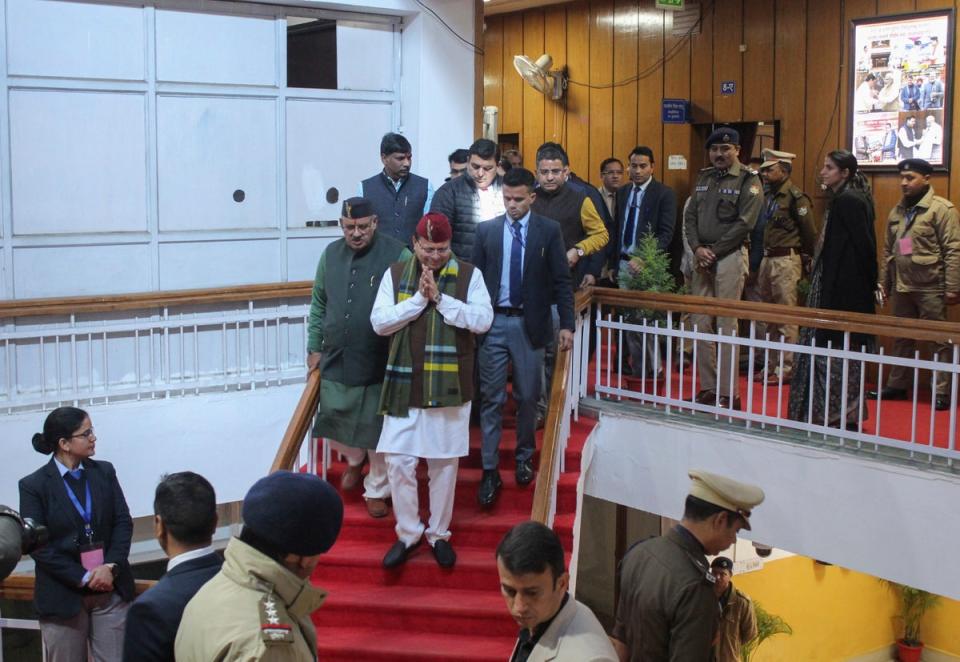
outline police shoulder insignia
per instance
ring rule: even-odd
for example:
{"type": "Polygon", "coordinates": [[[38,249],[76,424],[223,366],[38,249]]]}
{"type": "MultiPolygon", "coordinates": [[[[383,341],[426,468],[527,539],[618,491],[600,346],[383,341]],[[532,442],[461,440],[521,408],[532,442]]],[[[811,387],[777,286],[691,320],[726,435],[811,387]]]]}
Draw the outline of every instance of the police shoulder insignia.
{"type": "Polygon", "coordinates": [[[802,217],[802,216],[806,216],[808,213],[808,207],[806,206],[801,206],[797,208],[797,214],[802,217]]]}
{"type": "Polygon", "coordinates": [[[755,196],[760,194],[761,193],[761,189],[759,185],[755,184],[752,184],[749,190],[750,194],[755,196]]]}
{"type": "Polygon", "coordinates": [[[278,605],[272,593],[268,593],[259,603],[261,635],[262,640],[267,644],[294,643],[293,629],[291,624],[287,622],[288,618],[285,609],[278,605]]]}

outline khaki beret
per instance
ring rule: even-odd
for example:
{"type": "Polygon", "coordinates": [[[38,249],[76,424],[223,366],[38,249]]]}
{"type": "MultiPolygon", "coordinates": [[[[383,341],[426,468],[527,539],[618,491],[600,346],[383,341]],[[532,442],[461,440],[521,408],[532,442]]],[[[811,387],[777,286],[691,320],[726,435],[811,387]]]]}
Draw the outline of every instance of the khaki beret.
{"type": "Polygon", "coordinates": [[[688,474],[691,480],[689,495],[736,513],[742,517],[745,523],[744,528],[751,530],[749,519],[751,515],[751,510],[763,501],[765,496],[763,490],[756,486],[740,482],[727,477],[701,470],[690,470],[688,474]]]}
{"type": "Polygon", "coordinates": [[[769,149],[764,149],[761,154],[764,162],[760,164],[760,170],[768,168],[778,163],[782,162],[791,163],[796,158],[796,154],[769,149]]]}

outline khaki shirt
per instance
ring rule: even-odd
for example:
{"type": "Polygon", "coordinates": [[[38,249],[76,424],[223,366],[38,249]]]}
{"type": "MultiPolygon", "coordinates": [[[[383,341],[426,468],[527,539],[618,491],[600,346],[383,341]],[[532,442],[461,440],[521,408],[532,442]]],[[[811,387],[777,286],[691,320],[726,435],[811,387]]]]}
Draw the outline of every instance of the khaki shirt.
{"type": "Polygon", "coordinates": [[[700,171],[691,203],[684,215],[684,225],[688,242],[694,252],[701,246],[710,247],[718,259],[740,249],[757,220],[763,205],[763,189],[757,174],[737,161],[725,174],[713,167],[706,168],[700,171]]]}
{"type": "Polygon", "coordinates": [[[611,636],[625,644],[632,662],[709,662],[712,657],[714,638],[720,614],[719,606],[714,591],[714,579],[710,572],[702,547],[689,532],[677,527],[663,536],[642,542],[628,551],[621,564],[620,597],[616,620],[611,636]]]}
{"type": "Polygon", "coordinates": [[[947,199],[936,196],[932,186],[916,205],[916,215],[909,224],[902,200],[889,214],[883,254],[881,259],[879,280],[888,292],[911,292],[960,292],[960,229],[958,213],[953,204],[947,199]]]}
{"type": "Polygon", "coordinates": [[[740,647],[755,638],[758,633],[754,608],[751,599],[731,585],[726,605],[722,609],[722,614],[720,624],[719,639],[715,648],[715,662],[740,662],[740,647]]]}
{"type": "Polygon", "coordinates": [[[240,661],[265,660],[272,662],[312,662],[316,660],[316,631],[309,615],[322,605],[326,593],[312,586],[309,579],[301,579],[269,557],[234,537],[225,550],[223,567],[187,604],[175,642],[175,656],[178,662],[240,661]]]}
{"type": "Polygon", "coordinates": [[[806,255],[813,256],[816,238],[816,227],[813,206],[809,197],[793,184],[788,178],[771,196],[776,208],[764,229],[764,248],[794,248],[806,255]]]}

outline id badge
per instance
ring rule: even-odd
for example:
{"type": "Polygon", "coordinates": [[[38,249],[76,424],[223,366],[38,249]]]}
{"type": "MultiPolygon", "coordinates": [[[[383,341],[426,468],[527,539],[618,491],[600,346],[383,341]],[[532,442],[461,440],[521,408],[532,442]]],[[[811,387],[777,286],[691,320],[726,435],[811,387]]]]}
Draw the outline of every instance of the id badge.
{"type": "Polygon", "coordinates": [[[899,254],[903,256],[907,256],[912,255],[912,236],[901,237],[898,241],[899,249],[899,254]]]}
{"type": "Polygon", "coordinates": [[[91,571],[104,564],[104,548],[103,543],[95,542],[90,544],[80,546],[80,554],[81,564],[86,571],[91,571]]]}

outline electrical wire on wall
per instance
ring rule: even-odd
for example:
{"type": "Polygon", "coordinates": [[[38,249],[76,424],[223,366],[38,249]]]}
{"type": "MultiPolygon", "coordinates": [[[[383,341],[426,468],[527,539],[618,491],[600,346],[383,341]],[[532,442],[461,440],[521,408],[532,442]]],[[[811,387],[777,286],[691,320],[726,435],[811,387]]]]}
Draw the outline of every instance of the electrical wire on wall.
{"type": "Polygon", "coordinates": [[[818,186],[822,186],[819,174],[819,165],[822,161],[825,148],[831,133],[835,119],[838,118],[843,76],[848,64],[842,58],[844,42],[845,8],[846,0],[841,0],[839,13],[840,21],[838,52],[841,56],[835,95],[834,105],[830,115],[830,119],[827,128],[813,164],[816,173],[814,177],[814,180],[818,186]]]}
{"type": "Polygon", "coordinates": [[[682,37],[659,59],[640,72],[625,79],[610,83],[594,84],[568,79],[568,84],[591,89],[610,89],[636,82],[650,76],[660,69],[671,59],[690,41],[695,31],[701,26],[704,15],[710,13],[714,8],[715,0],[711,0],[711,2],[701,8],[700,16],[682,37]]]}
{"type": "Polygon", "coordinates": [[[421,0],[415,0],[416,3],[434,17],[439,22],[455,37],[466,46],[472,49],[474,53],[483,56],[484,54],[484,50],[472,42],[462,36],[447,23],[437,12],[427,5],[421,0]]]}

